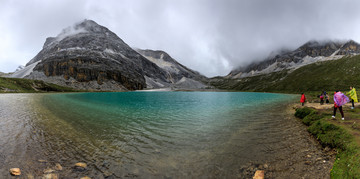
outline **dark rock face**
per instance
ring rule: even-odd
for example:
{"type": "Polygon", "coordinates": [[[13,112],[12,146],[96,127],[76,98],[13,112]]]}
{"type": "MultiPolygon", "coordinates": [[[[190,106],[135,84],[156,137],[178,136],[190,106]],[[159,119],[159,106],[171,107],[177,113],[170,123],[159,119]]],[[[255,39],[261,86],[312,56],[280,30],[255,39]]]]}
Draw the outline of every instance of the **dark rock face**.
{"type": "MultiPolygon", "coordinates": [[[[74,79],[79,83],[95,81],[101,86],[105,81],[113,81],[123,86],[127,89],[132,90],[142,89],[146,87],[146,82],[144,76],[146,76],[169,83],[166,77],[166,72],[139,54],[131,48],[115,34],[105,27],[99,25],[95,22],[90,20],[86,20],[76,25],[65,29],[56,37],[51,37],[47,38],[42,50],[27,64],[27,66],[41,60],[34,69],[34,71],[41,72],[47,77],[62,77],[66,80],[74,79]]],[[[27,78],[38,78],[31,74],[27,78]]],[[[41,80],[47,80],[47,78],[41,80]]]]}
{"type": "Polygon", "coordinates": [[[359,54],[360,52],[360,44],[359,44],[352,40],[350,40],[350,41],[344,44],[340,49],[338,53],[340,55],[348,55],[359,54]]]}
{"type": "Polygon", "coordinates": [[[140,69],[135,69],[131,72],[122,71],[116,68],[117,64],[114,64],[114,62],[108,61],[100,58],[96,59],[79,57],[77,58],[69,57],[65,59],[48,58],[45,63],[40,63],[36,66],[34,70],[40,71],[44,72],[46,76],[63,76],[64,80],[69,80],[72,76],[76,81],[81,82],[97,81],[98,85],[102,85],[104,81],[109,80],[113,80],[120,83],[126,88],[130,90],[143,89],[145,85],[145,81],[142,77],[140,69]]]}
{"type": "Polygon", "coordinates": [[[247,66],[238,68],[230,72],[229,77],[235,76],[241,73],[249,73],[253,71],[261,71],[267,68],[272,65],[274,69],[283,69],[291,67],[295,64],[302,63],[305,57],[311,57],[315,58],[320,57],[328,57],[336,55],[351,55],[360,54],[360,45],[352,40],[346,42],[336,42],[330,41],[324,42],[310,41],[306,43],[297,49],[292,51],[283,51],[274,56],[269,57],[262,61],[253,63],[247,66]]]}

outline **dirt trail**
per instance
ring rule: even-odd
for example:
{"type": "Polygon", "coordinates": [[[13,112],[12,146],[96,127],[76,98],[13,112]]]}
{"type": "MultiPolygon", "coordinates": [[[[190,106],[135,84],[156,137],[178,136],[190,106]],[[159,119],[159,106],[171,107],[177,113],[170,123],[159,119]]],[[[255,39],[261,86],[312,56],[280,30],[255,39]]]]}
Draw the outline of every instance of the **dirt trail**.
{"type": "MultiPolygon", "coordinates": [[[[305,103],[304,106],[306,107],[310,107],[320,110],[326,109],[330,109],[334,107],[334,104],[331,103],[327,104],[320,105],[319,103],[305,103]]],[[[344,105],[343,104],[343,108],[349,108],[353,105],[350,103],[348,103],[344,105]]],[[[302,107],[301,104],[298,104],[294,105],[294,108],[298,108],[302,107]]],[[[355,107],[360,106],[360,104],[355,104],[355,107]]]]}

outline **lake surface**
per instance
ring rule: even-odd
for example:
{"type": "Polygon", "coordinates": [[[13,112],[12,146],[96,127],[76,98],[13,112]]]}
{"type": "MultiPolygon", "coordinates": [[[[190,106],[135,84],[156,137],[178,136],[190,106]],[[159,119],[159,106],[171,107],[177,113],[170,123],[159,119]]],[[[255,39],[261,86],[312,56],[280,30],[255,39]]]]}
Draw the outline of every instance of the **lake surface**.
{"type": "Polygon", "coordinates": [[[52,94],[0,94],[0,178],[9,177],[8,170],[13,167],[21,167],[23,175],[30,174],[36,177],[43,175],[43,169],[52,168],[58,162],[64,169],[57,172],[61,177],[76,178],[87,176],[94,178],[134,178],[215,178],[220,177],[224,178],[239,177],[239,168],[250,162],[256,162],[271,161],[279,147],[284,147],[278,144],[283,138],[283,126],[285,106],[295,100],[293,95],[262,93],[225,92],[123,92],[119,93],[74,93],[52,94]],[[78,170],[73,167],[76,162],[84,162],[88,165],[86,170],[78,170]]]}

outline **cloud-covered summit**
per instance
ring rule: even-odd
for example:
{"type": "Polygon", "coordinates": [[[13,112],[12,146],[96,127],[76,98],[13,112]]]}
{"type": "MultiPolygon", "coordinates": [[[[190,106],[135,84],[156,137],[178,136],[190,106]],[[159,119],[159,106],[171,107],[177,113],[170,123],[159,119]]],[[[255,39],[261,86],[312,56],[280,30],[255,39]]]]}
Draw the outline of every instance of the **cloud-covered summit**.
{"type": "Polygon", "coordinates": [[[133,47],[144,49],[154,49],[166,51],[181,63],[208,76],[225,75],[235,68],[241,65],[246,65],[266,57],[273,51],[284,48],[293,50],[311,39],[319,40],[334,39],[360,41],[360,10],[360,1],[351,0],[343,1],[328,0],[312,1],[308,0],[300,1],[267,0],[245,1],[230,0],[226,1],[218,0],[208,1],[204,0],[194,1],[190,0],[178,1],[164,0],[154,1],[138,0],[140,1],[124,0],[120,1],[110,0],[105,3],[93,0],[86,0],[73,1],[67,0],[46,2],[38,0],[32,1],[8,0],[1,0],[0,11],[0,71],[14,71],[18,65],[23,65],[31,59],[43,46],[43,39],[58,34],[57,30],[85,19],[92,19],[108,28],[133,47]]]}

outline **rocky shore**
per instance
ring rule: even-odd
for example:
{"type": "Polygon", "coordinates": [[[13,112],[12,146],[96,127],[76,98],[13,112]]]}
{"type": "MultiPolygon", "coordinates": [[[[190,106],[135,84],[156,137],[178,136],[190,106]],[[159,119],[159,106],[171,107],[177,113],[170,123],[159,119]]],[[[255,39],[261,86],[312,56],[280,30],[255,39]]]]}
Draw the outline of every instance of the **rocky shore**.
{"type": "MultiPolygon", "coordinates": [[[[36,171],[32,173],[27,171],[28,172],[22,173],[20,168],[13,168],[9,169],[10,175],[15,176],[17,176],[21,178],[33,179],[37,178],[46,179],[55,179],[62,178],[60,174],[60,173],[69,172],[81,172],[86,170],[87,168],[87,164],[82,162],[79,162],[70,167],[65,167],[65,170],[64,167],[60,165],[62,164],[57,163],[53,165],[49,162],[45,160],[40,159],[40,160],[36,161],[45,168],[42,170],[36,171]]],[[[90,177],[86,176],[82,177],[80,178],[82,179],[90,179],[90,177]]]]}
{"type": "Polygon", "coordinates": [[[278,146],[280,147],[271,149],[268,151],[277,150],[274,153],[273,158],[262,163],[254,161],[248,163],[239,169],[239,178],[250,178],[254,177],[256,171],[261,170],[265,171],[265,178],[302,178],[315,179],[330,178],[330,172],[334,163],[336,151],[327,147],[323,148],[317,140],[307,130],[305,125],[299,120],[294,117],[295,109],[294,111],[293,105],[289,105],[287,112],[287,121],[283,124],[287,130],[283,131],[283,141],[278,146]]]}

